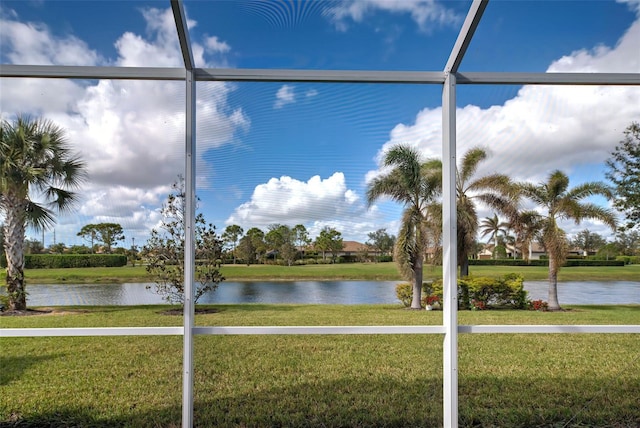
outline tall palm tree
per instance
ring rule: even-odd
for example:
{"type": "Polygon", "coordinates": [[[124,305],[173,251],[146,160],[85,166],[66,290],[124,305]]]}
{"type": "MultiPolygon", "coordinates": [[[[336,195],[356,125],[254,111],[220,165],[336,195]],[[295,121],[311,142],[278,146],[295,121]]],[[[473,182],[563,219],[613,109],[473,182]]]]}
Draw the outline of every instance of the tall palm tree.
{"type": "Polygon", "coordinates": [[[560,310],[557,294],[557,276],[561,266],[566,259],[567,251],[567,240],[565,232],[558,226],[558,221],[570,219],[574,220],[577,225],[585,218],[600,220],[615,230],[617,225],[613,211],[588,202],[580,202],[584,199],[596,195],[602,195],[608,198],[613,196],[612,189],[600,182],[587,182],[569,190],[569,178],[563,172],[556,170],[549,175],[547,181],[536,185],[531,183],[524,183],[520,185],[522,194],[530,199],[544,209],[547,212],[541,215],[541,237],[549,257],[549,277],[548,306],[550,310],[560,310]]]}
{"type": "Polygon", "coordinates": [[[508,232],[509,223],[505,222],[501,222],[496,213],[494,216],[485,218],[480,225],[481,229],[481,237],[489,236],[489,241],[493,240],[494,244],[494,249],[493,254],[494,260],[496,257],[496,251],[499,244],[499,237],[501,233],[504,236],[506,236],[508,232]]]}
{"type": "Polygon", "coordinates": [[[510,178],[503,174],[493,174],[473,179],[480,163],[488,157],[486,149],[475,147],[466,152],[457,171],[456,182],[457,204],[457,226],[458,260],[461,276],[468,276],[469,270],[468,256],[473,250],[476,240],[478,225],[478,219],[475,202],[477,200],[487,205],[510,219],[516,210],[515,199],[517,194],[510,178]]]}
{"type": "Polygon", "coordinates": [[[26,310],[26,299],[24,275],[24,243],[26,226],[31,226],[39,230],[55,224],[54,211],[62,212],[71,208],[76,199],[76,194],[70,190],[77,187],[85,176],[85,165],[76,155],[72,154],[65,136],[64,130],[46,119],[19,116],[12,122],[3,119],[0,124],[0,212],[5,216],[5,245],[7,264],[6,284],[8,293],[10,310],[26,310]]]}
{"type": "Polygon", "coordinates": [[[429,237],[430,215],[435,199],[441,190],[441,174],[442,166],[441,161],[432,159],[422,162],[418,151],[408,145],[396,145],[386,153],[383,163],[385,167],[391,168],[389,172],[374,179],[370,182],[367,192],[368,205],[372,204],[381,197],[385,196],[405,206],[400,227],[394,250],[396,261],[403,275],[413,281],[413,296],[411,308],[416,309],[421,309],[421,295],[423,272],[423,263],[427,242],[429,237]]]}

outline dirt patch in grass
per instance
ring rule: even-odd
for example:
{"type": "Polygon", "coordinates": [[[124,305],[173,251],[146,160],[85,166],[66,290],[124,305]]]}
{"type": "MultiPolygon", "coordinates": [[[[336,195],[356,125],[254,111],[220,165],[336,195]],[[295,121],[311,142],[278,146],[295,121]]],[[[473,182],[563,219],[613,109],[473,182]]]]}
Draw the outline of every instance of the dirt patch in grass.
{"type": "MultiPolygon", "coordinates": [[[[158,312],[160,314],[165,315],[169,315],[180,316],[184,314],[184,312],[182,308],[176,308],[158,312]]],[[[196,308],[195,310],[195,314],[209,314],[218,313],[219,311],[218,309],[214,308],[196,308]]]]}
{"type": "Polygon", "coordinates": [[[66,315],[86,313],[90,311],[82,310],[76,310],[45,308],[38,309],[14,310],[9,310],[0,312],[0,316],[34,316],[57,315],[66,315]]]}

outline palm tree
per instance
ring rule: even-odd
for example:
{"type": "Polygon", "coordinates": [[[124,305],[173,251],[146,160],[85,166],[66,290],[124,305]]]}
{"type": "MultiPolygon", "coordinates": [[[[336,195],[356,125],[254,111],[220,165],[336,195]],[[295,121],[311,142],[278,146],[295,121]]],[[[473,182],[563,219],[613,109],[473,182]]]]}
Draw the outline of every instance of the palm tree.
{"type": "Polygon", "coordinates": [[[54,211],[63,212],[71,208],[76,199],[76,194],[70,190],[76,188],[85,177],[85,165],[79,158],[71,153],[63,129],[45,119],[19,116],[12,122],[1,120],[0,127],[0,211],[5,217],[5,245],[7,265],[6,281],[9,300],[9,310],[26,310],[26,298],[24,276],[24,243],[26,226],[30,226],[41,230],[55,224],[54,211]],[[30,199],[33,197],[40,199],[40,203],[30,199]]]}
{"type": "Polygon", "coordinates": [[[457,172],[456,181],[457,203],[457,225],[458,263],[460,267],[460,276],[468,276],[469,269],[468,256],[473,250],[476,240],[478,225],[478,218],[475,203],[475,199],[490,207],[509,218],[513,216],[516,209],[515,199],[517,194],[509,177],[503,174],[492,174],[472,180],[481,161],[486,160],[487,152],[482,148],[476,147],[469,150],[464,156],[457,172]]]}
{"type": "Polygon", "coordinates": [[[515,232],[516,243],[514,245],[516,248],[519,241],[521,244],[521,251],[524,259],[527,263],[530,260],[532,251],[532,244],[538,237],[542,226],[541,223],[541,217],[537,212],[528,210],[526,211],[517,211],[509,223],[510,226],[515,232]]]}
{"type": "Polygon", "coordinates": [[[494,216],[485,218],[480,225],[482,233],[481,232],[481,237],[489,236],[489,241],[494,240],[494,247],[493,256],[495,260],[497,252],[496,251],[499,244],[499,240],[498,239],[500,234],[506,237],[509,224],[505,222],[501,222],[495,213],[494,216]]]}
{"type": "Polygon", "coordinates": [[[541,237],[549,257],[549,277],[548,306],[550,310],[560,310],[557,294],[557,276],[561,266],[566,259],[567,251],[567,240],[565,232],[557,225],[560,220],[573,219],[577,225],[585,218],[600,220],[615,230],[616,226],[616,219],[613,211],[588,202],[580,202],[584,199],[596,195],[602,195],[608,198],[613,196],[612,189],[600,182],[587,182],[569,190],[569,178],[563,172],[556,170],[550,174],[546,182],[535,185],[531,183],[524,183],[520,185],[522,194],[530,199],[544,209],[546,213],[541,215],[541,237]]]}
{"type": "Polygon", "coordinates": [[[385,167],[393,168],[387,173],[375,178],[370,182],[367,192],[367,198],[369,206],[381,197],[386,196],[397,202],[402,203],[405,207],[394,251],[396,260],[402,273],[413,281],[413,296],[411,309],[421,309],[421,295],[423,272],[423,262],[428,238],[431,217],[430,210],[433,206],[434,200],[441,190],[441,161],[431,159],[422,163],[418,151],[406,145],[396,145],[386,153],[383,163],[385,167]]]}

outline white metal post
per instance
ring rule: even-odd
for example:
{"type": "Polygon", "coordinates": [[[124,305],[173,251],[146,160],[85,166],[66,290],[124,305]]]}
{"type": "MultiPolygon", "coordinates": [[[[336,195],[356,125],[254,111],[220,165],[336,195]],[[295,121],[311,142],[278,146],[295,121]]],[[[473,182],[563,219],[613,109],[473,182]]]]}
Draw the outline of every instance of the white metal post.
{"type": "Polygon", "coordinates": [[[196,110],[196,85],[193,70],[186,70],[186,116],[185,173],[185,211],[184,215],[185,243],[184,266],[184,330],[183,363],[183,392],[182,415],[182,427],[188,428],[193,426],[193,343],[194,311],[194,288],[195,234],[195,209],[196,201],[195,197],[196,143],[196,124],[195,120],[196,110]]]}
{"type": "Polygon", "coordinates": [[[456,96],[455,91],[456,79],[455,74],[447,73],[443,89],[442,115],[443,121],[443,268],[443,288],[444,294],[443,321],[445,333],[443,347],[443,395],[444,427],[451,428],[456,428],[458,424],[458,331],[457,312],[458,308],[457,289],[457,224],[456,201],[456,96]]]}

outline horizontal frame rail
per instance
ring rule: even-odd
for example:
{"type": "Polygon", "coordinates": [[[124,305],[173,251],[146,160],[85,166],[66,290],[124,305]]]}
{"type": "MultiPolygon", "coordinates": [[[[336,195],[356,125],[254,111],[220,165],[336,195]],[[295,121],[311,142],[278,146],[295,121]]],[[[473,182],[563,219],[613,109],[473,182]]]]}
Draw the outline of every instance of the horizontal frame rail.
{"type": "MultiPolygon", "coordinates": [[[[195,326],[192,331],[196,335],[361,335],[378,334],[391,335],[414,334],[444,334],[444,326],[436,325],[420,326],[195,326]]],[[[174,335],[182,336],[184,332],[184,327],[91,327],[87,328],[0,328],[0,338],[13,337],[64,337],[83,336],[87,337],[110,336],[141,336],[174,335]]],[[[640,334],[640,325],[458,325],[458,333],[505,334],[600,334],[606,333],[633,334],[640,334]]]]}
{"type": "MultiPolygon", "coordinates": [[[[345,70],[303,70],[271,69],[229,69],[195,68],[194,73],[196,81],[227,81],[349,83],[428,84],[444,84],[445,73],[441,71],[373,71],[345,70]]],[[[0,77],[21,78],[44,78],[152,80],[186,80],[186,73],[184,68],[142,67],[110,67],[0,64],[0,77]]],[[[539,73],[517,72],[456,72],[457,84],[494,84],[517,85],[533,84],[552,85],[640,85],[640,73],[539,73]]]]}
{"type": "Polygon", "coordinates": [[[165,80],[186,81],[186,72],[184,68],[152,67],[110,67],[76,66],[40,65],[14,65],[0,64],[0,77],[27,78],[61,78],[80,79],[151,80],[165,80]]]}

